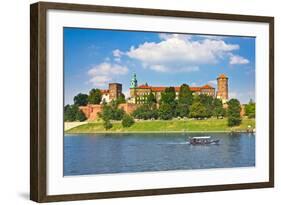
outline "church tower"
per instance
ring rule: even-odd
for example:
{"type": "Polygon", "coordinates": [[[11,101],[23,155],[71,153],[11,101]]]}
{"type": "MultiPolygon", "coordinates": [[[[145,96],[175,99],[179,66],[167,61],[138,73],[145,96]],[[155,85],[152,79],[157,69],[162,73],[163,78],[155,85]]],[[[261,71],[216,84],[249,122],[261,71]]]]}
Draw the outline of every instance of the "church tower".
{"type": "Polygon", "coordinates": [[[138,85],[137,86],[137,81],[136,74],[134,73],[130,83],[130,95],[133,99],[135,96],[135,89],[136,89],[138,85]]]}
{"type": "Polygon", "coordinates": [[[226,75],[222,74],[217,78],[217,98],[221,99],[223,103],[226,103],[228,99],[228,77],[226,75]]]}
{"type": "Polygon", "coordinates": [[[137,80],[136,75],[134,72],[132,79],[131,78],[131,83],[130,88],[136,88],[137,86],[137,80]]]}

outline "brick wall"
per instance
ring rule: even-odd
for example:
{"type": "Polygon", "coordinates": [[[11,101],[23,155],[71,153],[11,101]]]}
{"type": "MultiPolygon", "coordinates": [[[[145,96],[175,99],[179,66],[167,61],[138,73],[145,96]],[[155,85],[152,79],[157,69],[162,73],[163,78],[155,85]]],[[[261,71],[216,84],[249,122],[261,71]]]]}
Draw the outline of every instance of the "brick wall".
{"type": "MultiPolygon", "coordinates": [[[[96,105],[90,104],[86,106],[80,106],[79,108],[85,115],[88,120],[94,120],[98,118],[98,113],[102,111],[102,105],[96,105]]],[[[138,106],[141,106],[137,104],[127,103],[123,103],[118,106],[119,108],[124,110],[127,114],[131,114],[138,106]]]]}

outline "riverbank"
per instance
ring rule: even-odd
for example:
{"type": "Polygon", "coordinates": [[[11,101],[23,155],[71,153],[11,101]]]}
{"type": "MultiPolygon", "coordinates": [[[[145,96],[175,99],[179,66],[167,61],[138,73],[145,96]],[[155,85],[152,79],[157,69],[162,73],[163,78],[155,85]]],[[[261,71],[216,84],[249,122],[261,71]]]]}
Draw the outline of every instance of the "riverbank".
{"type": "Polygon", "coordinates": [[[65,132],[70,134],[79,133],[143,133],[178,132],[246,132],[250,125],[252,129],[255,128],[255,119],[243,118],[242,122],[240,126],[232,127],[227,127],[227,119],[221,119],[211,118],[204,120],[194,120],[190,119],[184,120],[165,120],[143,121],[138,121],[134,123],[135,124],[128,128],[123,128],[121,122],[112,122],[113,126],[110,130],[105,130],[102,122],[89,122],[72,128],[65,131],[65,132]]]}

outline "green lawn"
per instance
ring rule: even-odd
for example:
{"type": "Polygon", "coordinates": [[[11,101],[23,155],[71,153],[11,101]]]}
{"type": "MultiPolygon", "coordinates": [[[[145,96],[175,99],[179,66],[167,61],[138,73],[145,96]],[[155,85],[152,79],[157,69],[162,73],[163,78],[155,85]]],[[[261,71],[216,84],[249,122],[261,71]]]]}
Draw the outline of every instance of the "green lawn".
{"type": "Polygon", "coordinates": [[[78,126],[66,131],[66,133],[87,133],[108,132],[174,132],[191,132],[210,131],[214,132],[218,131],[218,132],[241,131],[246,131],[249,124],[253,129],[255,126],[255,119],[251,119],[243,118],[241,126],[233,127],[231,128],[227,126],[227,119],[222,119],[210,118],[212,119],[200,120],[194,120],[190,119],[186,120],[168,120],[142,121],[138,121],[132,126],[128,128],[123,128],[120,122],[113,122],[113,127],[108,130],[104,130],[102,122],[91,122],[78,126]]]}

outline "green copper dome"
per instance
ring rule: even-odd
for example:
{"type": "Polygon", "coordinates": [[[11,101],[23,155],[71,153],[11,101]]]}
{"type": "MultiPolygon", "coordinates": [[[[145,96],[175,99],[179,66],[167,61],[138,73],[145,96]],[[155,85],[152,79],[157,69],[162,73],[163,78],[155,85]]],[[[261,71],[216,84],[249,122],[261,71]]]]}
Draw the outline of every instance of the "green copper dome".
{"type": "Polygon", "coordinates": [[[136,88],[137,86],[137,80],[136,75],[134,72],[132,79],[131,78],[130,88],[136,88]]]}

